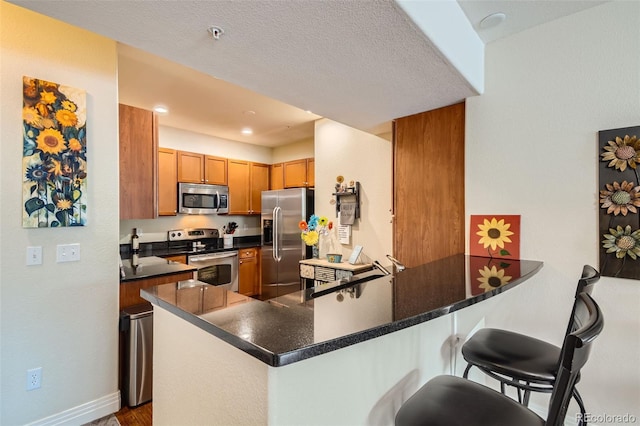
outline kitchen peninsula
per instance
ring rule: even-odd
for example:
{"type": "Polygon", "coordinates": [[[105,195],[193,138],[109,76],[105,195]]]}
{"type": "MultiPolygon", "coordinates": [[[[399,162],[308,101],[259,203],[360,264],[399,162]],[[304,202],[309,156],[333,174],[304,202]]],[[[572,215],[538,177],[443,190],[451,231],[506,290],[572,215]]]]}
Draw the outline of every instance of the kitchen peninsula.
{"type": "Polygon", "coordinates": [[[430,377],[447,372],[447,357],[442,353],[452,335],[450,314],[515,287],[540,271],[543,262],[503,260],[456,255],[387,276],[367,274],[287,295],[268,302],[259,301],[192,281],[161,285],[142,291],[142,296],[154,305],[154,424],[209,424],[214,420],[218,424],[391,424],[396,410],[403,401],[430,377]],[[493,281],[483,272],[494,267],[506,271],[493,281]]]}

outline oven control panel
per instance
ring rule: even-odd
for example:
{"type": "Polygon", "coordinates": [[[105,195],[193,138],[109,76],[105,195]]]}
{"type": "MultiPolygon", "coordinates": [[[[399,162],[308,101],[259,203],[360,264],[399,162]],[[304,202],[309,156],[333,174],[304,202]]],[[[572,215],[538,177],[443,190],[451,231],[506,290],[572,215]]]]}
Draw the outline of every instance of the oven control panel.
{"type": "Polygon", "coordinates": [[[219,238],[219,233],[218,229],[208,228],[192,228],[186,229],[172,230],[168,231],[168,241],[196,240],[210,238],[219,238]]]}

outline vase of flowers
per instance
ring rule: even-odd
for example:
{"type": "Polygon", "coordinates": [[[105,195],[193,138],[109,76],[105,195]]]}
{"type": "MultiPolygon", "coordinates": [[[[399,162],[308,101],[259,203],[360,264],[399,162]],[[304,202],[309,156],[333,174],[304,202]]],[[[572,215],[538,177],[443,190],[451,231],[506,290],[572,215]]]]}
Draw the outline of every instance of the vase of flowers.
{"type": "Polygon", "coordinates": [[[308,221],[303,220],[299,222],[299,227],[301,231],[301,240],[308,246],[312,246],[312,254],[313,258],[319,258],[319,242],[321,236],[326,236],[333,226],[333,223],[329,221],[326,216],[318,216],[314,214],[310,216],[308,221]]]}

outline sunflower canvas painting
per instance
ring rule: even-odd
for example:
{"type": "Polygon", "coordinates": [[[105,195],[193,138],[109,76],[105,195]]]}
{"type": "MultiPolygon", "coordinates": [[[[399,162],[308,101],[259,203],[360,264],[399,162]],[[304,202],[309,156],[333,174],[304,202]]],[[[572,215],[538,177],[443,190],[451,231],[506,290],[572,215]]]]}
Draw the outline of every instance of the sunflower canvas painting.
{"type": "Polygon", "coordinates": [[[599,247],[601,275],[622,278],[640,279],[640,172],[637,168],[640,164],[640,126],[599,131],[598,137],[599,203],[599,247]]]}
{"type": "Polygon", "coordinates": [[[23,135],[23,221],[24,228],[80,226],[86,225],[87,203],[86,197],[87,175],[86,140],[86,92],[81,90],[26,76],[23,79],[23,102],[22,113],[23,135]]]}
{"type": "Polygon", "coordinates": [[[471,215],[470,224],[470,247],[469,254],[473,256],[479,256],[492,258],[509,259],[519,259],[520,253],[520,215],[471,215]]]}

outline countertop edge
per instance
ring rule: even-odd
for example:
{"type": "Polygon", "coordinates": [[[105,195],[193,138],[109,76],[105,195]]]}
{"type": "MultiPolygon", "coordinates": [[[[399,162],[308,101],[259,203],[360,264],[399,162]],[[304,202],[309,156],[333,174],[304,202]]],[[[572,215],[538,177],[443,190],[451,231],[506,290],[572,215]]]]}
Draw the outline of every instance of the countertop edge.
{"type": "Polygon", "coordinates": [[[274,353],[240,338],[233,334],[219,328],[196,315],[187,312],[155,296],[144,289],[141,290],[141,297],[153,304],[158,306],[215,336],[272,367],[280,367],[327,353],[369,340],[426,322],[470,306],[502,293],[526,281],[538,273],[545,263],[541,261],[535,261],[539,264],[526,275],[495,289],[458,302],[410,317],[327,341],[307,346],[290,352],[274,353]]]}

